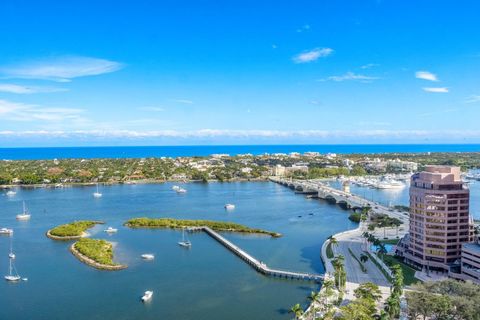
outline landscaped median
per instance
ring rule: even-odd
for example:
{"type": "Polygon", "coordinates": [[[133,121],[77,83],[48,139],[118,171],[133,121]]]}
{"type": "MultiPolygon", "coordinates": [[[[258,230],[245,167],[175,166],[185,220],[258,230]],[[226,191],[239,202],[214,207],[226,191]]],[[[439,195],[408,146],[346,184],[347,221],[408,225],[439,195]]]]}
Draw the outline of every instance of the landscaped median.
{"type": "Polygon", "coordinates": [[[46,232],[46,236],[54,240],[74,240],[79,239],[87,235],[85,231],[97,224],[102,224],[105,222],[99,221],[74,221],[74,222],[66,224],[61,225],[51,229],[46,232]]]}
{"type": "Polygon", "coordinates": [[[273,232],[260,229],[252,228],[235,223],[218,221],[200,220],[187,220],[167,218],[148,218],[144,217],[142,218],[136,218],[128,220],[124,225],[131,228],[165,228],[178,229],[192,227],[208,227],[215,231],[226,232],[233,232],[255,234],[261,234],[268,235],[272,237],[281,237],[280,233],[273,232]]]}
{"type": "Polygon", "coordinates": [[[84,263],[95,268],[105,270],[120,270],[128,267],[125,265],[118,264],[113,261],[113,245],[105,240],[84,238],[81,238],[80,240],[71,245],[70,250],[74,256],[84,263]]]}

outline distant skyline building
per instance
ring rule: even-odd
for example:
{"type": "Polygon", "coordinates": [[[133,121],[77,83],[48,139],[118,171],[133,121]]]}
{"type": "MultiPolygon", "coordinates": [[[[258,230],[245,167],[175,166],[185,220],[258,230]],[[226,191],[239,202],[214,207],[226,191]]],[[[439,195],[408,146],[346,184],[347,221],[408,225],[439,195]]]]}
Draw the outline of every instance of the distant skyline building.
{"type": "Polygon", "coordinates": [[[473,242],[473,225],[469,213],[469,203],[470,191],[461,179],[461,172],[459,167],[443,166],[435,166],[431,165],[426,167],[424,171],[412,175],[410,190],[410,219],[409,234],[403,253],[405,261],[422,269],[449,272],[453,266],[459,266],[463,244],[473,242]]]}

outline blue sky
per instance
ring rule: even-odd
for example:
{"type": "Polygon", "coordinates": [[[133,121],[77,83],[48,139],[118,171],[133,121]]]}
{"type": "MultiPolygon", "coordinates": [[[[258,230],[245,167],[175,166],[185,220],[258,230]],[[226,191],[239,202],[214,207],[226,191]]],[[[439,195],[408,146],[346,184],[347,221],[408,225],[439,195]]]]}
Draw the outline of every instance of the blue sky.
{"type": "Polygon", "coordinates": [[[82,1],[41,1],[3,0],[0,6],[0,146],[146,145],[304,143],[480,143],[480,25],[478,1],[387,1],[372,0],[290,1],[102,1],[93,5],[82,1]]]}

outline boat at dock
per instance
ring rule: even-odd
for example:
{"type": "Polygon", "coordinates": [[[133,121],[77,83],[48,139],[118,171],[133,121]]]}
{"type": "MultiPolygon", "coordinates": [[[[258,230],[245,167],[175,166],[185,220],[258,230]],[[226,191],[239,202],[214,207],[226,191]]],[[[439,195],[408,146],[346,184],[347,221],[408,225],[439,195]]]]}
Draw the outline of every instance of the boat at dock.
{"type": "Polygon", "coordinates": [[[29,214],[27,207],[26,209],[25,201],[23,201],[23,211],[22,213],[17,215],[16,218],[18,220],[29,220],[31,217],[30,212],[29,214]]]}
{"type": "Polygon", "coordinates": [[[143,303],[144,302],[151,300],[153,295],[153,291],[145,291],[145,292],[141,299],[143,303]]]}
{"type": "Polygon", "coordinates": [[[192,244],[191,243],[188,239],[188,238],[185,233],[185,228],[183,228],[182,233],[182,240],[178,242],[179,245],[183,247],[190,248],[192,244]]]}

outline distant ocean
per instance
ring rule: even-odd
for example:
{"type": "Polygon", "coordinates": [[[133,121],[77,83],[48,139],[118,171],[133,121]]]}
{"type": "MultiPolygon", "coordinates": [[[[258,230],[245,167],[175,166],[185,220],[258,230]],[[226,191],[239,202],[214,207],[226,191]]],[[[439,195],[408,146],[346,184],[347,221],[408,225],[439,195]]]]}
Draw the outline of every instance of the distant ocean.
{"type": "Polygon", "coordinates": [[[298,152],[303,153],[308,151],[324,153],[337,153],[341,154],[364,153],[413,153],[436,152],[480,152],[480,144],[404,144],[379,145],[381,144],[361,145],[355,145],[233,145],[211,146],[145,146],[101,147],[59,147],[37,148],[0,148],[0,159],[17,160],[80,158],[129,158],[162,157],[201,156],[207,156],[213,154],[228,154],[233,155],[249,153],[256,155],[267,153],[283,153],[298,152]]]}

